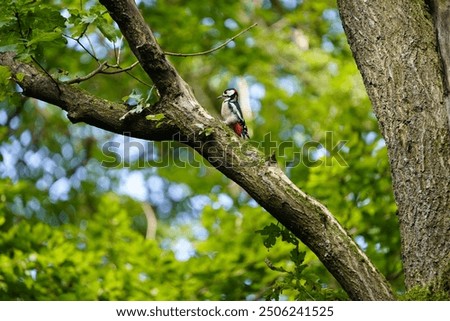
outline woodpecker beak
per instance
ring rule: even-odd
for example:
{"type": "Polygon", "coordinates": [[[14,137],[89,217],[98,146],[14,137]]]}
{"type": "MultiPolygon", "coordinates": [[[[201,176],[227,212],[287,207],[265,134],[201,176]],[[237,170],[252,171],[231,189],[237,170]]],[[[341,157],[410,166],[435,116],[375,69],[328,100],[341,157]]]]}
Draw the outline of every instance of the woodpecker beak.
{"type": "Polygon", "coordinates": [[[216,98],[219,99],[223,98],[223,95],[221,95],[216,98]]]}

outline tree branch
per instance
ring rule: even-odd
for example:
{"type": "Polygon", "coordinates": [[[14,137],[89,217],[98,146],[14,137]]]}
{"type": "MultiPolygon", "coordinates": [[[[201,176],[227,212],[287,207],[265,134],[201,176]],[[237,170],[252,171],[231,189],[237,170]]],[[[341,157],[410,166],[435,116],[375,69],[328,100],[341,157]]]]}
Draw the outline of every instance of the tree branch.
{"type": "MultiPolygon", "coordinates": [[[[108,75],[117,74],[130,71],[132,69],[139,64],[138,60],[131,65],[125,68],[122,68],[118,65],[110,65],[105,61],[98,64],[100,65],[94,70],[85,76],[77,77],[73,79],[65,81],[62,83],[69,84],[76,84],[88,80],[98,74],[106,74],[108,75]],[[107,71],[108,68],[116,68],[116,70],[111,71],[107,71]]],[[[147,86],[148,84],[143,83],[147,86]]]]}
{"type": "Polygon", "coordinates": [[[139,64],[139,62],[137,61],[135,62],[129,66],[124,68],[119,67],[118,65],[116,66],[109,66],[107,67],[112,67],[117,68],[117,70],[111,71],[106,71],[106,70],[101,72],[101,73],[106,74],[116,74],[129,71],[133,69],[133,68],[139,64]]]}
{"type": "MultiPolygon", "coordinates": [[[[78,38],[75,38],[68,35],[64,35],[64,37],[74,40],[83,50],[95,60],[98,61],[98,59],[95,54],[91,52],[84,46],[80,40],[85,34],[86,31],[89,26],[89,24],[87,24],[84,30],[78,38]]],[[[86,37],[88,40],[88,42],[91,46],[92,48],[92,44],[88,37],[86,35],[86,37]]]]}
{"type": "Polygon", "coordinates": [[[119,134],[129,133],[134,137],[151,140],[171,140],[178,131],[176,127],[171,124],[167,124],[160,126],[145,119],[145,115],[153,113],[152,109],[144,112],[138,116],[130,116],[124,121],[119,120],[128,110],[125,105],[112,102],[97,97],[77,87],[62,83],[60,83],[56,86],[54,80],[40,70],[30,64],[26,64],[14,59],[16,53],[10,52],[0,53],[0,65],[8,66],[16,82],[23,90],[23,95],[35,98],[57,106],[66,111],[71,122],[75,123],[82,122],[119,134]],[[18,74],[24,75],[19,82],[16,76],[18,74]]]}
{"type": "Polygon", "coordinates": [[[63,83],[67,84],[71,84],[80,83],[93,77],[97,74],[102,72],[102,71],[105,67],[106,62],[101,62],[97,68],[88,74],[84,76],[80,77],[77,77],[71,80],[66,81],[63,83]]]}

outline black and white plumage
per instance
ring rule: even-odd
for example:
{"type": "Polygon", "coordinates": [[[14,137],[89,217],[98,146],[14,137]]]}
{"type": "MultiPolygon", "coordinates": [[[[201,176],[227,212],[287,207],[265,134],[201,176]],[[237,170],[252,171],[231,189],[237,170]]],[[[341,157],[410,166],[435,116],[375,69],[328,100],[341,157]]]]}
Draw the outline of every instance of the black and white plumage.
{"type": "Polygon", "coordinates": [[[221,112],[221,116],[223,117],[225,124],[231,127],[238,136],[244,138],[250,138],[248,134],[248,130],[246,125],[238,99],[238,91],[234,88],[229,88],[224,91],[222,95],[217,98],[224,98],[222,103],[221,112]]]}

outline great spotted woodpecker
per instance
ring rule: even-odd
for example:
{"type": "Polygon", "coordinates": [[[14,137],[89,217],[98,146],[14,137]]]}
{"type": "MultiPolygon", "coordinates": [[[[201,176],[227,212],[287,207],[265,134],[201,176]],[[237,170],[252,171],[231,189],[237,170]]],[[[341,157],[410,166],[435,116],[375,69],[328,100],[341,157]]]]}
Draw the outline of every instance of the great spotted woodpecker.
{"type": "Polygon", "coordinates": [[[234,88],[227,88],[223,93],[218,99],[223,98],[221,110],[221,116],[223,117],[225,124],[231,127],[238,136],[244,138],[250,138],[248,134],[248,130],[238,101],[238,91],[234,88]]]}

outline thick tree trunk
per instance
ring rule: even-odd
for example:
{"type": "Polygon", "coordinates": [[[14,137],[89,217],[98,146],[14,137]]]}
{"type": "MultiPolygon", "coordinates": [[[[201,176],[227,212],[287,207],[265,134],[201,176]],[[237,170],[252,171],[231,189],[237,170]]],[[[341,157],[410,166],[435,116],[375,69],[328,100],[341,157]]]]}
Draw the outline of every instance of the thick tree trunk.
{"type": "MultiPolygon", "coordinates": [[[[447,106],[449,102],[448,73],[448,60],[442,59],[440,53],[450,53],[449,42],[437,40],[448,37],[448,31],[441,31],[439,38],[434,25],[449,25],[449,21],[442,20],[442,15],[436,14],[434,21],[426,2],[405,0],[395,1],[388,0],[380,1],[338,0],[341,17],[354,56],[361,73],[388,148],[402,239],[402,255],[406,285],[409,290],[415,286],[432,287],[433,291],[450,293],[450,130],[447,106]]],[[[436,4],[444,2],[436,0],[436,4]]]]}

